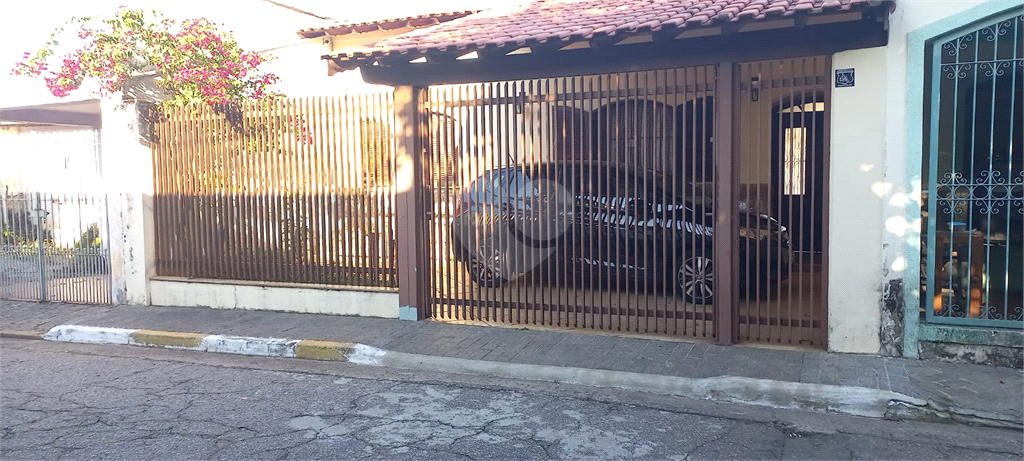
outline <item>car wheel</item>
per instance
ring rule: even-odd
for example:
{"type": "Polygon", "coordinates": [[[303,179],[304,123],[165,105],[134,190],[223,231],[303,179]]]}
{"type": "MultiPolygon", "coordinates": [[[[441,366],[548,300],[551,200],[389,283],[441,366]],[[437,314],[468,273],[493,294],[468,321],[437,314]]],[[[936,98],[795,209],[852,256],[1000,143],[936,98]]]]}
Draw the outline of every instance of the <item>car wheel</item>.
{"type": "Polygon", "coordinates": [[[485,287],[492,288],[501,287],[507,281],[500,274],[502,273],[501,269],[502,257],[501,251],[490,244],[485,244],[478,247],[473,253],[469,259],[467,268],[471,280],[478,285],[485,287]]]}
{"type": "Polygon", "coordinates": [[[687,301],[699,304],[712,304],[714,290],[713,263],[711,258],[698,254],[686,256],[677,267],[675,273],[675,282],[677,293],[682,293],[687,301]]]}

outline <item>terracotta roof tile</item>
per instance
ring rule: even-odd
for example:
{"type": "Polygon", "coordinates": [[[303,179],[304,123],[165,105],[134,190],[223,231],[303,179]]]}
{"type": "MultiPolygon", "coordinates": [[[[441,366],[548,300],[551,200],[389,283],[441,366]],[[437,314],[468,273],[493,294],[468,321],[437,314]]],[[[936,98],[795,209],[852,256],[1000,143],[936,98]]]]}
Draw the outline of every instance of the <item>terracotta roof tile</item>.
{"type": "MultiPolygon", "coordinates": [[[[444,50],[452,46],[459,50],[491,47],[522,46],[533,43],[562,42],[571,39],[589,39],[601,36],[626,36],[640,32],[661,30],[666,28],[687,29],[740,21],[753,21],[797,14],[823,14],[886,4],[890,6],[895,0],[535,0],[521,5],[469,14],[464,12],[464,16],[432,26],[377,41],[368,45],[366,51],[378,56],[413,53],[422,54],[444,50]]],[[[350,56],[342,54],[339,58],[350,56]]]]}
{"type": "Polygon", "coordinates": [[[373,21],[359,23],[341,24],[329,27],[305,29],[296,32],[301,38],[314,38],[326,35],[334,36],[355,33],[364,33],[379,30],[390,30],[407,27],[420,28],[440,24],[470,15],[478,11],[462,11],[458,12],[452,12],[431,14],[373,21]]]}

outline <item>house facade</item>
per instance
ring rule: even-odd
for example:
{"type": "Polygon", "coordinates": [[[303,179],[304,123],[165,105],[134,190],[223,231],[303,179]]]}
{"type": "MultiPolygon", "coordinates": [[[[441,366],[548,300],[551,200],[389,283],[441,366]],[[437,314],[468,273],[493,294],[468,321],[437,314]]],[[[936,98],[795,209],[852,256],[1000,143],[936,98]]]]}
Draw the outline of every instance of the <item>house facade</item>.
{"type": "MultiPolygon", "coordinates": [[[[497,115],[462,125],[463,130],[485,130],[496,138],[521,140],[506,147],[472,145],[480,139],[462,136],[477,162],[476,174],[509,164],[572,160],[609,161],[669,172],[716,190],[717,213],[730,213],[736,203],[770,211],[790,228],[797,270],[809,279],[780,288],[803,295],[783,306],[755,299],[741,290],[715,297],[716,308],[687,311],[686,320],[714,318],[716,340],[726,342],[762,337],[770,342],[825,344],[833,351],[950,358],[1021,365],[1021,164],[1019,138],[1021,59],[1021,2],[842,2],[733,2],[721,8],[700,4],[628,5],[628,16],[620,2],[586,2],[586,8],[549,1],[488,12],[328,56],[330,71],[360,67],[366,81],[393,85],[409,98],[409,113],[440,107],[490,106],[497,115]],[[476,88],[452,89],[471,82],[496,82],[476,88]],[[797,310],[804,320],[778,314],[782,309],[797,310]]],[[[624,309],[600,295],[519,290],[526,295],[462,292],[427,281],[428,288],[409,287],[400,303],[409,317],[470,317],[501,318],[506,305],[536,305],[516,322],[571,323],[601,329],[600,317],[635,332],[665,332],[659,322],[679,319],[640,295],[626,300],[644,306],[624,309]],[[637,328],[635,323],[653,315],[656,321],[637,328]]],[[[734,256],[725,243],[716,248],[717,280],[731,280],[744,271],[742,259],[726,269],[720,261],[734,256]]],[[[424,146],[409,138],[408,167],[428,175],[439,159],[414,159],[424,146]]],[[[435,203],[454,200],[413,175],[409,186],[435,203]]],[[[426,224],[426,235],[442,235],[443,227],[426,224]]],[[[424,239],[414,231],[407,238],[411,249],[424,239]]],[[[731,227],[718,220],[715,234],[731,227]]],[[[447,114],[471,114],[457,107],[447,114]]],[[[683,332],[703,335],[699,327],[683,332]]]]}
{"type": "Polygon", "coordinates": [[[125,113],[104,118],[104,162],[149,173],[127,183],[121,215],[110,223],[130,236],[114,267],[115,302],[266,309],[559,327],[713,340],[719,343],[771,343],[855,353],[962,360],[1021,367],[1022,231],[1021,92],[1024,30],[1020,0],[936,2],[859,0],[691,2],[539,1],[480,12],[447,13],[300,30],[304,56],[324,55],[328,88],[304,88],[311,94],[387,92],[388,119],[356,115],[352,124],[363,138],[372,126],[384,148],[352,141],[354,151],[386,152],[395,162],[384,207],[393,211],[397,289],[167,277],[157,267],[160,219],[153,216],[154,166],[148,145],[116,141],[133,121],[125,113]],[[496,204],[519,212],[499,214],[496,204]]]}

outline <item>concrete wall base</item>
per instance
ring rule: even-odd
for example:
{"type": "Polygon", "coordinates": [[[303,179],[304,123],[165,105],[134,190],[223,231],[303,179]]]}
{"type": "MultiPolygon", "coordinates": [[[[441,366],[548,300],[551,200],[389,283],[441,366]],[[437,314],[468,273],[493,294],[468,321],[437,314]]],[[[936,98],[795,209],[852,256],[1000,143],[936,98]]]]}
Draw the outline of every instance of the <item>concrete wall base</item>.
{"type": "Polygon", "coordinates": [[[938,360],[961,363],[968,363],[1017,368],[1024,368],[1024,349],[1018,347],[983,345],[973,345],[950,343],[944,343],[928,341],[920,341],[919,346],[919,358],[927,360],[938,360]]]}
{"type": "Polygon", "coordinates": [[[151,305],[160,306],[180,306],[231,309],[267,310],[289,312],[395,318],[399,316],[397,292],[329,288],[272,286],[244,283],[234,284],[188,281],[162,280],[150,280],[151,305]]]}

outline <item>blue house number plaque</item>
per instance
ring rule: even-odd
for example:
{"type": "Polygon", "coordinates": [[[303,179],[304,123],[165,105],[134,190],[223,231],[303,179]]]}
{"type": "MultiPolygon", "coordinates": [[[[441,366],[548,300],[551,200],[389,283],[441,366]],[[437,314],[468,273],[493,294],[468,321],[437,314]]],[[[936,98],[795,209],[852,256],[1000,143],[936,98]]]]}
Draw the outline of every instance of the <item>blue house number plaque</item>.
{"type": "Polygon", "coordinates": [[[835,88],[853,87],[855,84],[855,75],[854,68],[847,68],[845,69],[837,69],[835,72],[835,88]]]}

